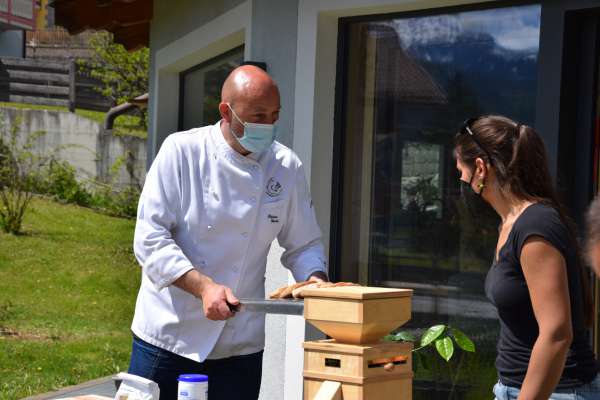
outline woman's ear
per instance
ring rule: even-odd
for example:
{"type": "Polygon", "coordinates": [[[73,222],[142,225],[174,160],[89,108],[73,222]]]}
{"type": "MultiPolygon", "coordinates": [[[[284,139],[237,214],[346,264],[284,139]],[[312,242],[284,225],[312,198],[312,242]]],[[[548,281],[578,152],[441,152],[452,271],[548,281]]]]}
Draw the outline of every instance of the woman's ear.
{"type": "Polygon", "coordinates": [[[484,179],[487,177],[488,171],[487,165],[485,161],[481,158],[476,158],[475,163],[475,174],[477,178],[484,179]]]}

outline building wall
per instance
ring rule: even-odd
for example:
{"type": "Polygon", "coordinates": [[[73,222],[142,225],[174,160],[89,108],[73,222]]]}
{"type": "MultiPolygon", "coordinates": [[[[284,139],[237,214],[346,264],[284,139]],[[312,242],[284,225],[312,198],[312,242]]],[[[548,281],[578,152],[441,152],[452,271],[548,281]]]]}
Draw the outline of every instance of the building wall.
{"type": "Polygon", "coordinates": [[[150,73],[149,134],[148,162],[153,158],[165,137],[177,130],[178,122],[179,84],[179,73],[189,68],[219,55],[244,43],[250,27],[250,3],[237,1],[207,2],[199,2],[191,0],[181,0],[173,2],[154,0],[154,18],[151,26],[150,35],[151,62],[150,73]]]}
{"type": "Polygon", "coordinates": [[[131,152],[134,160],[134,174],[137,179],[132,180],[124,167],[119,170],[114,182],[117,186],[136,185],[143,183],[146,172],[146,140],[135,137],[113,137],[110,131],[105,131],[99,123],[72,113],[59,111],[16,109],[3,106],[0,110],[0,135],[7,135],[9,128],[14,126],[18,123],[22,124],[18,134],[21,140],[28,140],[24,133],[33,134],[37,132],[45,132],[35,141],[33,151],[46,156],[54,153],[56,158],[69,162],[76,170],[79,177],[83,180],[106,180],[111,168],[127,152],[131,152]]]}
{"type": "Polygon", "coordinates": [[[8,30],[4,31],[0,30],[0,57],[15,57],[22,58],[24,55],[23,37],[24,33],[22,30],[8,30]]]}
{"type": "Polygon", "coordinates": [[[172,0],[168,1],[158,0],[154,0],[154,18],[152,22],[151,35],[151,46],[154,48],[161,48],[179,39],[218,17],[224,14],[244,2],[244,0],[230,0],[208,1],[186,0],[172,0]]]}

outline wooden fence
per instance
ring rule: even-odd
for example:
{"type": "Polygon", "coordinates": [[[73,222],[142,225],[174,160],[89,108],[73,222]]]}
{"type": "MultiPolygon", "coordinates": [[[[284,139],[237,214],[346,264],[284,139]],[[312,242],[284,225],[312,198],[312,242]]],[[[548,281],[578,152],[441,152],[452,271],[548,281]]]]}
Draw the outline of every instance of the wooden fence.
{"type": "Polygon", "coordinates": [[[3,57],[0,61],[0,101],[67,107],[72,111],[76,108],[80,108],[101,111],[107,111],[112,105],[110,100],[102,96],[93,89],[97,82],[79,72],[76,62],[72,59],[60,60],[27,59],[3,57]]]}

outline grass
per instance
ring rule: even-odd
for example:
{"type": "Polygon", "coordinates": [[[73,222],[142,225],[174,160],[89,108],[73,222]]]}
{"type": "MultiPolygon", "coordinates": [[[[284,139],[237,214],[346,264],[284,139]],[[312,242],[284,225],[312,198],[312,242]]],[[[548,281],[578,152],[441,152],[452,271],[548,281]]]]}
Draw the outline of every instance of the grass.
{"type": "Polygon", "coordinates": [[[0,399],[16,399],[53,390],[111,374],[127,368],[131,342],[130,325],[140,278],[140,273],[131,250],[134,221],[106,216],[85,208],[60,204],[36,197],[25,219],[23,235],[17,236],[0,233],[0,399]]]}
{"type": "MultiPolygon", "coordinates": [[[[117,117],[114,122],[113,134],[117,136],[134,136],[142,138],[147,138],[147,131],[140,129],[140,116],[128,115],[124,114],[117,117]]],[[[42,110],[53,111],[68,112],[68,107],[40,105],[6,102],[0,102],[0,108],[2,107],[32,110],[42,110]]],[[[103,124],[106,114],[107,113],[103,112],[80,109],[76,109],[75,113],[80,116],[97,122],[103,124]]]]}

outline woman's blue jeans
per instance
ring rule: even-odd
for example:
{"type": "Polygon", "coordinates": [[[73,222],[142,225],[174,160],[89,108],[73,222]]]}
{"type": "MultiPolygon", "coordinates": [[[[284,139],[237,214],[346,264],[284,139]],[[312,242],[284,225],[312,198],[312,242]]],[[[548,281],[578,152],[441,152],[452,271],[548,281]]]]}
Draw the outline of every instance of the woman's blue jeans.
{"type": "MultiPolygon", "coordinates": [[[[557,391],[551,394],[549,400],[600,400],[600,375],[597,375],[596,378],[589,383],[570,389],[557,391]]],[[[519,396],[520,388],[510,387],[499,382],[494,386],[493,391],[497,400],[516,400],[519,396]]]]}

